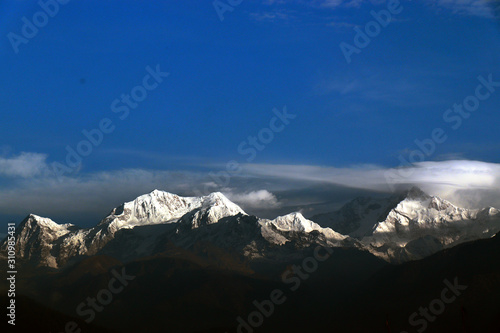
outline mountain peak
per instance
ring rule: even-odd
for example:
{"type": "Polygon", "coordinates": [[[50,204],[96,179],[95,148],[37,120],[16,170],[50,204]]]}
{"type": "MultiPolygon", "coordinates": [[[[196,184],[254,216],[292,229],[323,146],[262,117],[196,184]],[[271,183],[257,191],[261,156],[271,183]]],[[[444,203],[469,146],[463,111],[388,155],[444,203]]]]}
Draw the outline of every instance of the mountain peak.
{"type": "MultiPolygon", "coordinates": [[[[283,232],[287,232],[304,233],[308,234],[314,231],[319,233],[331,241],[334,240],[335,242],[342,241],[348,237],[335,231],[330,228],[322,228],[321,226],[314,222],[305,218],[300,212],[294,212],[283,216],[280,216],[273,220],[267,222],[268,225],[271,225],[279,231],[283,232]]],[[[279,237],[274,236],[276,241],[281,244],[286,240],[283,239],[279,240],[279,237]]]]}
{"type": "Polygon", "coordinates": [[[32,220],[36,221],[44,219],[44,218],[35,214],[31,213],[23,220],[32,220]]]}
{"type": "Polygon", "coordinates": [[[196,216],[200,216],[206,213],[209,215],[209,220],[213,223],[223,217],[236,215],[240,213],[247,215],[239,206],[232,202],[220,192],[215,192],[205,196],[199,197],[183,197],[176,194],[155,189],[151,192],[140,196],[133,200],[125,203],[114,209],[109,216],[102,220],[100,224],[106,224],[111,226],[111,233],[122,228],[131,228],[141,225],[147,225],[171,223],[176,222],[186,214],[192,212],[199,210],[201,212],[196,216]]]}
{"type": "Polygon", "coordinates": [[[201,198],[202,202],[202,206],[203,208],[210,207],[224,207],[229,210],[234,212],[241,213],[246,215],[246,214],[238,205],[234,203],[226,197],[223,193],[219,192],[214,192],[206,196],[202,197],[201,198]]]}
{"type": "Polygon", "coordinates": [[[27,224],[32,225],[34,224],[54,230],[65,230],[69,227],[74,225],[70,224],[59,224],[48,218],[43,217],[30,213],[21,223],[19,227],[20,228],[21,228],[27,225],[27,224]]]}
{"type": "Polygon", "coordinates": [[[39,220],[43,220],[48,219],[32,213],[31,213],[25,218],[28,219],[39,220]]]}
{"type": "Polygon", "coordinates": [[[220,192],[214,192],[208,195],[198,198],[201,201],[200,205],[193,215],[188,218],[188,224],[193,228],[197,228],[204,224],[210,224],[217,223],[221,219],[225,217],[234,216],[239,215],[237,214],[247,215],[239,206],[228,199],[225,195],[220,192]]]}
{"type": "Polygon", "coordinates": [[[438,211],[442,211],[451,208],[458,208],[448,201],[436,196],[433,196],[429,204],[428,208],[432,208],[438,211]]]}
{"type": "Polygon", "coordinates": [[[278,229],[285,231],[302,231],[309,232],[316,229],[320,229],[321,227],[315,223],[311,221],[306,219],[300,212],[294,212],[283,216],[280,216],[275,219],[271,221],[278,229]]]}
{"type": "Polygon", "coordinates": [[[426,193],[416,186],[413,186],[405,193],[405,197],[408,199],[413,200],[427,200],[431,198],[431,196],[426,193]]]}
{"type": "MultiPolygon", "coordinates": [[[[70,233],[74,226],[71,224],[59,224],[48,218],[41,217],[34,214],[29,214],[21,223],[17,229],[16,248],[18,252],[22,254],[29,253],[30,257],[32,251],[39,252],[41,265],[57,268],[58,266],[57,260],[52,256],[53,242],[70,233]]],[[[5,249],[5,241],[1,247],[5,249]]]]}
{"type": "Polygon", "coordinates": [[[148,193],[141,195],[135,199],[133,200],[137,200],[149,198],[155,198],[162,197],[173,198],[178,197],[178,195],[168,192],[156,189],[154,189],[154,190],[148,193]]]}
{"type": "MultiPolygon", "coordinates": [[[[94,228],[81,229],[69,224],[62,225],[34,214],[29,214],[19,226],[16,248],[21,257],[36,260],[41,265],[57,268],[75,256],[93,255],[104,249],[109,242],[116,240],[107,250],[128,253],[125,257],[155,253],[159,243],[170,237],[193,245],[208,234],[212,240],[225,239],[220,243],[231,248],[235,244],[246,250],[245,255],[260,255],[260,245],[264,251],[268,247],[261,240],[280,245],[290,242],[299,247],[311,244],[320,244],[333,247],[342,246],[360,246],[387,260],[408,260],[407,255],[423,256],[435,250],[412,252],[421,247],[420,238],[429,236],[439,240],[442,248],[470,240],[489,237],[497,233],[500,227],[500,211],[493,208],[474,210],[457,207],[445,200],[435,196],[430,196],[417,187],[411,187],[403,197],[399,194],[386,199],[366,198],[356,199],[331,217],[340,222],[320,225],[304,217],[301,212],[293,212],[271,220],[248,216],[239,206],[231,201],[221,191],[198,197],[184,197],[156,189],[116,208],[94,228]],[[115,236],[120,229],[133,229],[142,226],[149,226],[131,231],[124,231],[115,236]],[[173,224],[168,226],[158,225],[173,224]]],[[[0,247],[5,248],[5,240],[0,247]]]]}
{"type": "Polygon", "coordinates": [[[226,202],[230,201],[225,195],[220,192],[213,192],[208,195],[203,197],[205,199],[210,202],[216,203],[221,201],[226,202]]]}
{"type": "Polygon", "coordinates": [[[140,196],[131,201],[126,202],[112,210],[109,216],[102,220],[100,224],[106,224],[113,225],[117,229],[124,227],[128,228],[140,225],[155,224],[164,223],[178,219],[183,215],[201,205],[201,199],[192,197],[181,197],[175,194],[154,189],[156,190],[140,196]]]}

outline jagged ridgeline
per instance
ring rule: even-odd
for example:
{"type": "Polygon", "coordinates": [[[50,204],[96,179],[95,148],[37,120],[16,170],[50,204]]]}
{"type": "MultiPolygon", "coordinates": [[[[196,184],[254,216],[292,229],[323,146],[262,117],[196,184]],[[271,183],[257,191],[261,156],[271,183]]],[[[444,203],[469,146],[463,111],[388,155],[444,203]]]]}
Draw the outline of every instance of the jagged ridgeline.
{"type": "MultiPolygon", "coordinates": [[[[85,229],[69,224],[58,224],[50,219],[31,214],[25,218],[16,229],[16,250],[19,258],[37,266],[60,268],[73,261],[99,254],[106,254],[123,261],[128,261],[165,252],[173,247],[191,250],[199,248],[201,243],[229,252],[233,255],[248,262],[266,259],[285,262],[298,255],[304,250],[316,245],[333,248],[345,248],[368,252],[389,262],[398,263],[423,258],[439,251],[467,241],[491,237],[500,231],[500,212],[492,207],[473,210],[458,207],[438,197],[428,195],[416,187],[407,192],[384,199],[366,198],[357,198],[337,211],[306,218],[300,213],[296,212],[270,220],[251,216],[219,192],[201,197],[184,197],[170,193],[156,190],[117,207],[94,227],[85,229]]],[[[1,247],[4,256],[6,247],[5,240],[1,247]]]]}

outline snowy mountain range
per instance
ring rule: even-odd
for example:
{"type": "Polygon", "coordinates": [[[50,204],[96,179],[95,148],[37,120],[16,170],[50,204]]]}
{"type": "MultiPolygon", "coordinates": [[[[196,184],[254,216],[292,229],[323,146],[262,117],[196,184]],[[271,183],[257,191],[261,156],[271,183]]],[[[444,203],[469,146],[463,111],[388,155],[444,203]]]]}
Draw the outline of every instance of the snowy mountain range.
{"type": "Polygon", "coordinates": [[[360,240],[364,247],[374,254],[390,262],[403,262],[423,258],[445,248],[449,248],[468,241],[492,237],[500,231],[500,211],[492,207],[472,210],[458,207],[447,201],[438,197],[429,195],[414,187],[401,197],[395,197],[384,200],[387,204],[375,209],[370,200],[364,205],[366,213],[359,228],[349,233],[360,240]],[[371,216],[382,211],[384,212],[373,226],[370,231],[366,232],[371,216]]]}
{"type": "MultiPolygon", "coordinates": [[[[371,253],[393,264],[423,258],[440,250],[468,241],[491,237],[500,231],[500,211],[492,207],[476,210],[460,208],[441,198],[430,196],[415,187],[403,194],[384,199],[358,198],[336,211],[306,219],[301,213],[295,212],[270,220],[248,215],[237,205],[218,192],[202,197],[182,197],[171,193],[155,190],[123,204],[113,210],[93,228],[83,229],[71,224],[59,224],[49,219],[31,214],[23,220],[17,228],[16,248],[18,257],[40,266],[59,268],[73,260],[98,254],[110,255],[126,261],[172,250],[184,249],[191,250],[210,247],[250,261],[266,259],[285,261],[311,246],[318,245],[334,248],[350,248],[371,253]]],[[[5,241],[0,248],[5,251],[5,241]]]]}

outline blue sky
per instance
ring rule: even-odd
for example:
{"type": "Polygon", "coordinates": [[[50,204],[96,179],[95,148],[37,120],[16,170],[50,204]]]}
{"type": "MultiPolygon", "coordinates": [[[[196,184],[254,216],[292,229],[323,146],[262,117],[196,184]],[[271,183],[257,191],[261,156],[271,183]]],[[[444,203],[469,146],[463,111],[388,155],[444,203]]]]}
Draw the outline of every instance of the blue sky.
{"type": "MultiPolygon", "coordinates": [[[[400,157],[407,159],[417,147],[414,141],[428,139],[435,128],[443,128],[448,138],[424,159],[438,163],[460,160],[478,161],[495,169],[500,160],[500,88],[480,104],[479,108],[455,130],[442,117],[447,110],[474,93],[480,76],[500,81],[500,26],[494,15],[498,1],[483,2],[475,0],[401,1],[402,10],[348,64],[339,46],[342,42],[354,44],[355,28],[363,29],[373,18],[370,12],[386,10],[387,1],[293,0],[244,1],[225,13],[221,21],[212,1],[69,1],[31,38],[14,48],[8,34],[22,36],[23,16],[30,21],[42,8],[34,1],[7,0],[0,3],[0,106],[2,110],[0,153],[0,216],[15,219],[33,211],[67,220],[74,214],[93,210],[95,216],[104,214],[123,199],[130,199],[147,190],[157,188],[191,194],[193,185],[204,183],[226,193],[265,191],[273,198],[288,182],[274,173],[274,166],[323,168],[338,170],[382,170],[401,166],[400,157]],[[68,146],[74,149],[85,137],[81,131],[97,128],[103,119],[109,119],[114,127],[80,164],[61,177],[52,175],[54,162],[64,163],[68,146]],[[123,121],[111,108],[112,102],[142,84],[148,66],[169,73],[123,121]],[[269,126],[275,114],[272,109],[281,110],[285,107],[295,117],[260,150],[250,162],[238,149],[239,145],[269,126]],[[236,175],[232,184],[214,184],[207,173],[224,171],[227,161],[260,166],[236,175]]],[[[302,187],[309,178],[298,177],[302,187]]]]}

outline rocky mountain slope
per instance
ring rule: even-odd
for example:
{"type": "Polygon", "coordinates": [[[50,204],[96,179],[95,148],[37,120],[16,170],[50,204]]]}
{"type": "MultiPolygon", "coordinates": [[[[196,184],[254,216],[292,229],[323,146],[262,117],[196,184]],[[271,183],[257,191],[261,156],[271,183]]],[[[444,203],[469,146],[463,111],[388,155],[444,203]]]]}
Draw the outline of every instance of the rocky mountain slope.
{"type": "Polygon", "coordinates": [[[301,213],[295,212],[270,220],[248,215],[237,205],[218,192],[202,197],[182,197],[171,193],[155,190],[117,207],[93,228],[82,229],[70,224],[61,225],[49,219],[30,214],[17,228],[16,248],[19,257],[37,265],[58,268],[71,261],[98,254],[110,255],[125,261],[157,254],[172,248],[195,249],[216,248],[242,261],[268,259],[283,261],[300,254],[300,250],[316,245],[333,248],[337,247],[352,248],[369,252],[390,262],[397,263],[424,258],[442,249],[451,247],[464,242],[491,237],[500,231],[500,210],[491,207],[473,210],[458,207],[438,197],[428,195],[417,188],[413,188],[405,193],[387,198],[358,198],[347,204],[338,211],[313,217],[314,222],[305,218],[301,213]]]}
{"type": "Polygon", "coordinates": [[[21,259],[25,259],[37,265],[57,268],[65,265],[68,261],[78,257],[94,255],[100,253],[112,253],[124,260],[129,260],[143,256],[152,255],[163,249],[163,245],[173,241],[178,246],[188,248],[200,241],[230,250],[251,258],[266,256],[266,251],[273,246],[279,247],[290,241],[298,241],[300,247],[306,247],[312,244],[321,244],[332,247],[341,246],[348,237],[342,235],[328,228],[322,228],[317,224],[304,218],[300,213],[294,213],[271,220],[251,218],[238,206],[229,200],[221,193],[215,193],[202,197],[183,197],[166,192],[155,190],[153,192],[143,195],[112,210],[109,215],[93,228],[82,229],[70,224],[60,225],[49,219],[30,214],[17,228],[16,248],[21,259]]]}
{"type": "Polygon", "coordinates": [[[480,209],[467,209],[456,206],[449,202],[436,196],[431,196],[414,187],[402,195],[393,196],[385,199],[362,198],[356,199],[335,212],[312,217],[312,219],[320,224],[337,227],[362,243],[364,247],[374,254],[395,263],[424,258],[442,249],[452,247],[461,243],[478,239],[490,238],[500,231],[500,211],[492,207],[480,209]]]}

